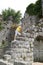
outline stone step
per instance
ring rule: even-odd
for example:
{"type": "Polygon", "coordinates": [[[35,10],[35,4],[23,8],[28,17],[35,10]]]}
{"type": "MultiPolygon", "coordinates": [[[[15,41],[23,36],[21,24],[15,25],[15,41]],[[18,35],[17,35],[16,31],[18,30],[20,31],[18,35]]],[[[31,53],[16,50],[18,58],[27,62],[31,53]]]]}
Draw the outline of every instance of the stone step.
{"type": "Polygon", "coordinates": [[[19,40],[24,41],[29,39],[26,37],[17,37],[16,40],[19,40]]]}
{"type": "Polygon", "coordinates": [[[16,58],[15,61],[19,61],[17,60],[21,61],[30,62],[31,61],[32,63],[32,59],[28,58],[23,58],[25,57],[21,58],[16,58]]]}
{"type": "Polygon", "coordinates": [[[17,37],[21,37],[26,38],[24,37],[30,38],[34,38],[34,34],[27,33],[23,33],[25,34],[17,37]]]}
{"type": "Polygon", "coordinates": [[[21,53],[17,52],[19,53],[14,53],[12,54],[13,58],[21,58],[25,57],[29,59],[30,57],[31,59],[33,54],[31,53],[25,53],[27,52],[22,53],[21,51],[21,53]]]}
{"type": "Polygon", "coordinates": [[[2,59],[0,59],[0,65],[14,65],[14,64],[2,59]]]}
{"type": "Polygon", "coordinates": [[[11,55],[6,54],[3,56],[5,60],[10,60],[11,59],[11,55]]]}
{"type": "MultiPolygon", "coordinates": [[[[17,40],[12,43],[11,41],[12,46],[14,44],[18,44],[16,45],[21,44],[28,44],[30,42],[28,40],[22,41],[24,40],[17,40]]],[[[30,39],[30,41],[31,41],[31,40],[30,39]]]]}
{"type": "Polygon", "coordinates": [[[7,65],[5,63],[1,62],[0,61],[0,65],[7,65]]]}
{"type": "Polygon", "coordinates": [[[32,63],[30,62],[20,61],[16,61],[15,60],[14,65],[32,65],[32,63]]]}
{"type": "Polygon", "coordinates": [[[14,61],[14,65],[32,65],[32,62],[31,61],[27,62],[21,61],[17,62],[19,61],[14,61]]]}
{"type": "Polygon", "coordinates": [[[11,48],[25,48],[29,49],[30,47],[30,43],[28,42],[22,42],[24,43],[20,42],[18,43],[17,41],[17,43],[13,43],[11,46],[11,48]]]}
{"type": "Polygon", "coordinates": [[[14,48],[16,49],[12,49],[13,53],[29,53],[30,51],[30,49],[22,48],[14,48]]]}

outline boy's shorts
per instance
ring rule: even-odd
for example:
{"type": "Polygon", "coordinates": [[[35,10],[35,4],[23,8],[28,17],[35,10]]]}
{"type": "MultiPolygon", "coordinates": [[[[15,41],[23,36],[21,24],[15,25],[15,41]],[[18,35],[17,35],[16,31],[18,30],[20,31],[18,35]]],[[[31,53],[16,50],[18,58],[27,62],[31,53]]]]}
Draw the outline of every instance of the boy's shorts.
{"type": "Polygon", "coordinates": [[[15,32],[15,36],[20,35],[22,34],[16,30],[15,32]]]}

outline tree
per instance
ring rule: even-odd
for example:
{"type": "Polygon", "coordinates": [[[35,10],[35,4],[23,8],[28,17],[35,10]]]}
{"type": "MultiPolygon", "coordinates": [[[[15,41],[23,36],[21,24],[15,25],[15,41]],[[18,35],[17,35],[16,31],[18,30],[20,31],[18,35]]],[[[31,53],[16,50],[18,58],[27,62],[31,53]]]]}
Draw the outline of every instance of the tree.
{"type": "Polygon", "coordinates": [[[12,16],[13,22],[18,23],[19,22],[21,18],[21,14],[20,11],[15,12],[17,11],[14,10],[9,8],[8,9],[7,11],[6,9],[2,11],[3,20],[6,21],[8,20],[10,16],[12,16]]]}
{"type": "Polygon", "coordinates": [[[41,0],[37,0],[35,4],[32,3],[29,5],[28,6],[26,9],[26,13],[28,13],[30,15],[37,15],[38,17],[42,17],[42,9],[41,0]]]}
{"type": "Polygon", "coordinates": [[[2,11],[3,20],[5,21],[7,17],[7,12],[5,8],[5,11],[2,11]]]}
{"type": "Polygon", "coordinates": [[[18,13],[17,11],[13,17],[15,23],[18,22],[16,23],[20,22],[21,18],[21,14],[19,10],[18,13]]]}
{"type": "Polygon", "coordinates": [[[35,11],[37,12],[35,13],[39,16],[37,17],[42,17],[42,9],[41,0],[37,0],[35,4],[34,12],[35,11]]]}
{"type": "Polygon", "coordinates": [[[34,15],[34,4],[32,2],[26,9],[26,13],[28,13],[30,15],[34,15]]]}

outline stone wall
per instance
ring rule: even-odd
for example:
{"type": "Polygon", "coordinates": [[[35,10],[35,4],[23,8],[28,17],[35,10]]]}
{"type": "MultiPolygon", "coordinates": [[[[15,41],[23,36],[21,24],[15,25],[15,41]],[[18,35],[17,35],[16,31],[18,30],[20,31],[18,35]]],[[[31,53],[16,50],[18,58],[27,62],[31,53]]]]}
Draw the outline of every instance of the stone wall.
{"type": "Polygon", "coordinates": [[[41,40],[39,40],[39,37],[37,41],[35,38],[33,50],[34,52],[33,53],[34,61],[38,61],[43,62],[43,41],[41,40]]]}
{"type": "Polygon", "coordinates": [[[24,30],[28,27],[30,26],[30,19],[28,14],[25,14],[23,19],[22,20],[23,26],[23,30],[24,30]]]}
{"type": "Polygon", "coordinates": [[[23,17],[22,20],[21,20],[23,24],[23,30],[26,30],[28,27],[29,29],[33,26],[31,25],[35,25],[35,24],[38,20],[37,16],[33,15],[34,16],[29,16],[26,12],[24,15],[24,19],[23,17]]]}

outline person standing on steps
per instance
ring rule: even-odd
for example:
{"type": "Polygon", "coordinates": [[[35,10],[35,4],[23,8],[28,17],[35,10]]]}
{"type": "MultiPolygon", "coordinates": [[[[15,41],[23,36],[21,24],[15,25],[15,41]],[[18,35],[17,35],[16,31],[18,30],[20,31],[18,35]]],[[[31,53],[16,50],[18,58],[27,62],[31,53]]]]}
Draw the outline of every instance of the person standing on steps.
{"type": "Polygon", "coordinates": [[[21,35],[22,33],[22,27],[20,26],[18,26],[15,32],[14,40],[15,38],[16,40],[17,35],[21,35]]]}
{"type": "Polygon", "coordinates": [[[22,32],[23,26],[21,22],[15,31],[15,33],[14,40],[12,42],[16,41],[17,34],[18,35],[22,35],[22,32]]]}

